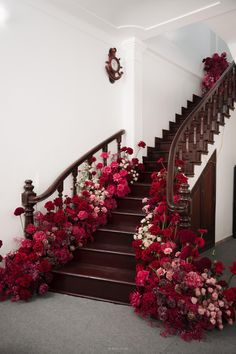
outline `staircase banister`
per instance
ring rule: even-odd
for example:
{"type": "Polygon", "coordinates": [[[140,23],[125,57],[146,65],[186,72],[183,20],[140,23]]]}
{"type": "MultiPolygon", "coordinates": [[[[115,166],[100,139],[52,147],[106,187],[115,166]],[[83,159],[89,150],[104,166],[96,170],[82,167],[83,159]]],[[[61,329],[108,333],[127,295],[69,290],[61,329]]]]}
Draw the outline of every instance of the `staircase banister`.
{"type": "Polygon", "coordinates": [[[35,196],[33,195],[29,197],[28,202],[31,204],[35,204],[44,200],[53,194],[64,180],[72,173],[75,168],[76,168],[91,157],[97,152],[100,150],[106,145],[117,139],[120,139],[123,134],[125,134],[125,131],[126,130],[122,129],[105,140],[93,148],[83,155],[73,163],[60,174],[56,179],[47,189],[47,190],[40,194],[35,196]]]}
{"type": "Polygon", "coordinates": [[[171,144],[168,158],[167,177],[167,202],[169,209],[173,211],[176,210],[183,211],[186,207],[186,206],[174,203],[174,185],[175,165],[175,161],[176,151],[179,143],[184,133],[188,126],[190,126],[193,119],[199,111],[204,108],[206,104],[209,100],[215,93],[224,80],[235,65],[234,60],[227,68],[221,76],[210,90],[196,106],[187,116],[178,129],[173,139],[171,144]]]}

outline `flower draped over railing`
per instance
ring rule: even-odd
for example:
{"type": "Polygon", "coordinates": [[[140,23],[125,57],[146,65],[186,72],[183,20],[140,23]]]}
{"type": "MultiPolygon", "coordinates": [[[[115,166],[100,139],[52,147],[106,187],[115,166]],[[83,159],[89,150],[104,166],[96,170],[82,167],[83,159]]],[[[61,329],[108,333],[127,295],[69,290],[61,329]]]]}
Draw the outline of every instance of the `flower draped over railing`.
{"type": "MultiPolygon", "coordinates": [[[[137,289],[129,295],[131,303],[137,313],[145,317],[155,318],[161,320],[165,326],[162,335],[179,334],[184,340],[201,339],[204,330],[216,328],[223,329],[224,322],[231,324],[235,321],[236,297],[236,288],[231,288],[221,277],[225,267],[222,262],[212,262],[208,257],[199,258],[199,249],[204,247],[205,242],[203,237],[207,230],[201,229],[196,233],[188,229],[178,229],[179,215],[168,211],[166,200],[166,170],[163,165],[162,171],[153,173],[149,199],[144,199],[145,206],[143,208],[146,214],[134,236],[133,246],[135,250],[137,263],[136,268],[136,283],[137,289]]],[[[187,179],[179,170],[182,161],[176,161],[177,165],[175,176],[175,198],[178,202],[178,190],[181,183],[186,183],[187,179]]],[[[233,277],[236,273],[236,261],[230,268],[233,277]]]]}
{"type": "Polygon", "coordinates": [[[202,90],[203,94],[204,94],[211,89],[215,83],[226,69],[229,65],[229,63],[227,60],[227,55],[224,51],[220,56],[218,53],[214,53],[211,57],[207,57],[202,60],[204,64],[204,68],[203,69],[205,72],[202,83],[202,90]]]}
{"type": "MultiPolygon", "coordinates": [[[[72,197],[57,198],[52,201],[47,201],[45,205],[46,213],[39,212],[35,213],[35,224],[28,224],[26,232],[31,235],[31,239],[25,239],[21,240],[19,249],[6,255],[3,259],[4,266],[0,268],[0,299],[4,300],[10,297],[12,301],[27,300],[36,293],[43,294],[47,292],[49,285],[52,280],[52,270],[70,261],[73,257],[74,250],[85,245],[89,240],[93,240],[93,234],[99,226],[106,224],[111,210],[116,208],[116,197],[123,197],[130,192],[129,184],[137,180],[139,171],[142,167],[137,158],[132,158],[133,150],[128,147],[122,147],[120,155],[111,155],[103,151],[101,156],[103,163],[98,161],[93,157],[81,167],[77,187],[77,194],[72,197]]],[[[14,214],[19,217],[24,213],[24,209],[20,207],[15,210],[14,214]]],[[[0,241],[0,248],[3,242],[0,241]]]]}

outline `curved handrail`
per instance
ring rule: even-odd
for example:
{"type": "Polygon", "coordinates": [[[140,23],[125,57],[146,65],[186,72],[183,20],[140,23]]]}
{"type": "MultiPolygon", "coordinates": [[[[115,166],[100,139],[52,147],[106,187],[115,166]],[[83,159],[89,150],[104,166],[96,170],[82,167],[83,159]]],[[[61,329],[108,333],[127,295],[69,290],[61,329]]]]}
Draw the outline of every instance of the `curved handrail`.
{"type": "Polygon", "coordinates": [[[171,144],[168,158],[167,177],[167,203],[170,210],[177,210],[182,211],[186,209],[186,205],[174,204],[174,181],[175,165],[175,161],[176,151],[179,143],[188,126],[190,125],[197,113],[201,111],[209,100],[215,93],[224,80],[236,64],[233,61],[224,72],[215,84],[209,91],[195,108],[188,115],[182,123],[176,133],[171,144]]]}
{"type": "MultiPolygon", "coordinates": [[[[97,152],[105,147],[110,143],[115,140],[117,140],[118,144],[118,150],[120,145],[121,140],[121,136],[125,133],[125,130],[121,130],[111,136],[93,148],[83,155],[78,159],[62,172],[50,186],[44,192],[39,195],[36,195],[32,193],[28,196],[27,200],[29,204],[35,204],[39,202],[44,200],[54,193],[68,176],[73,173],[74,170],[78,168],[78,166],[90,158],[97,152]]],[[[26,181],[26,184],[32,184],[32,181],[26,181]]],[[[25,204],[24,202],[23,205],[25,204]]]]}

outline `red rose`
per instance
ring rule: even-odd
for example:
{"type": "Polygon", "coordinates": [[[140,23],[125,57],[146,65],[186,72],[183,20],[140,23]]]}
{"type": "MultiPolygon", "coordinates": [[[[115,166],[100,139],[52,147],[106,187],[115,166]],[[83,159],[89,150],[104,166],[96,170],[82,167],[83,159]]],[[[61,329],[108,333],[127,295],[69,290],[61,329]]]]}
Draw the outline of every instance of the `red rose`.
{"type": "Polygon", "coordinates": [[[175,162],[175,166],[180,167],[182,167],[184,165],[184,161],[179,159],[176,159],[175,162]]]}
{"type": "Polygon", "coordinates": [[[230,270],[232,274],[236,275],[236,262],[234,262],[232,266],[229,267],[230,270]]]}
{"type": "Polygon", "coordinates": [[[204,234],[207,233],[208,230],[206,229],[198,229],[198,231],[200,234],[204,234]]]}
{"type": "Polygon", "coordinates": [[[162,157],[157,160],[157,164],[162,163],[164,160],[164,158],[162,157]]]}
{"type": "Polygon", "coordinates": [[[145,148],[146,147],[146,143],[143,141],[141,141],[138,143],[138,147],[145,148]]]}
{"type": "Polygon", "coordinates": [[[223,293],[225,297],[227,300],[227,301],[231,302],[231,301],[235,302],[236,300],[236,288],[230,288],[225,290],[224,289],[223,293]]]}
{"type": "Polygon", "coordinates": [[[26,210],[22,207],[19,207],[15,209],[14,214],[15,216],[19,216],[23,214],[25,211],[26,210]]]}
{"type": "Polygon", "coordinates": [[[28,288],[30,286],[33,279],[29,274],[25,274],[25,275],[17,279],[16,278],[16,283],[20,286],[26,288],[28,288]]]}
{"type": "Polygon", "coordinates": [[[54,203],[57,207],[61,207],[63,203],[63,202],[62,198],[59,197],[54,199],[54,203]]]}
{"type": "Polygon", "coordinates": [[[219,261],[215,263],[214,266],[214,270],[216,274],[222,274],[224,269],[225,269],[224,264],[221,262],[219,261]]]}
{"type": "Polygon", "coordinates": [[[52,268],[51,263],[48,263],[50,262],[46,259],[42,259],[38,266],[38,268],[39,272],[44,273],[49,272],[51,269],[52,268]]]}
{"type": "Polygon", "coordinates": [[[199,237],[197,237],[195,241],[196,245],[200,248],[203,248],[205,245],[205,240],[203,238],[199,237]]]}
{"type": "Polygon", "coordinates": [[[32,234],[36,231],[36,227],[32,224],[28,224],[26,228],[26,232],[30,234],[32,234]]]}
{"type": "Polygon", "coordinates": [[[54,203],[51,201],[47,201],[49,202],[45,203],[44,207],[46,208],[48,212],[52,210],[54,210],[54,203]]]}

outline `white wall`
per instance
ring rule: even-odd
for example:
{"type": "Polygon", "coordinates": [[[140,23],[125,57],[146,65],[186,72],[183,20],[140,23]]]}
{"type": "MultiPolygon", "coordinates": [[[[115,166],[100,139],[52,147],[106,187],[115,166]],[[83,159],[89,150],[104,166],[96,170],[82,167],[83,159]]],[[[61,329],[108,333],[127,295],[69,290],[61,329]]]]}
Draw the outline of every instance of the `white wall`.
{"type": "Polygon", "coordinates": [[[153,135],[161,137],[162,129],[168,128],[168,122],[175,119],[175,113],[181,113],[181,106],[186,106],[187,100],[191,100],[193,93],[201,95],[200,85],[203,77],[203,69],[202,58],[210,56],[216,51],[220,53],[227,50],[229,59],[231,59],[229,50],[225,42],[223,41],[203,23],[196,23],[161,35],[153,39],[146,41],[147,49],[144,55],[143,98],[143,125],[144,137],[149,145],[153,145],[153,135]]]}
{"type": "Polygon", "coordinates": [[[120,120],[122,110],[121,106],[122,80],[111,85],[106,75],[104,67],[109,48],[114,46],[117,42],[108,36],[74,21],[68,17],[63,18],[32,7],[26,1],[8,0],[6,4],[10,17],[5,27],[0,27],[0,113],[1,124],[0,155],[1,176],[0,191],[1,200],[0,207],[0,238],[4,243],[3,253],[13,248],[14,244],[13,238],[22,234],[19,221],[13,214],[14,209],[21,204],[21,196],[24,180],[30,178],[34,181],[35,189],[38,193],[43,192],[66,167],[84,153],[97,144],[122,128],[120,120]]]}

